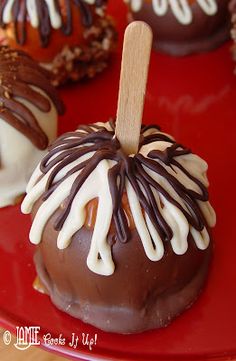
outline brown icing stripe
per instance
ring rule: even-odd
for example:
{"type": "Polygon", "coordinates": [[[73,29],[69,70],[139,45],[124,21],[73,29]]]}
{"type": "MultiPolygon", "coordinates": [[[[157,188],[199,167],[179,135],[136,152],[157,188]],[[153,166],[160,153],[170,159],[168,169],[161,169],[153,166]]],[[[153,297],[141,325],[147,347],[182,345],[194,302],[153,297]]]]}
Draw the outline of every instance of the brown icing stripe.
{"type": "MultiPolygon", "coordinates": [[[[127,242],[130,237],[130,230],[124,208],[122,204],[122,199],[125,193],[125,179],[128,178],[140,202],[142,208],[147,214],[150,220],[163,241],[170,241],[173,235],[172,231],[159,210],[152,189],[156,189],[160,193],[170,202],[180,209],[187,219],[190,225],[198,231],[202,231],[204,227],[207,223],[197,202],[199,200],[203,201],[208,201],[208,193],[206,187],[197,179],[192,176],[178,161],[178,156],[191,153],[190,149],[184,147],[174,141],[166,135],[158,133],[145,136],[144,132],[148,127],[143,127],[141,137],[140,147],[144,144],[152,142],[166,141],[173,144],[164,151],[150,151],[147,158],[140,154],[130,157],[123,153],[118,140],[114,136],[114,124],[110,132],[105,127],[96,125],[85,125],[79,127],[77,132],[68,133],[60,137],[50,148],[49,153],[45,156],[40,165],[41,171],[45,174],[55,166],[48,179],[45,192],[43,196],[43,200],[47,199],[61,183],[71,175],[80,170],[81,171],[75,180],[72,186],[69,197],[65,200],[54,225],[55,230],[60,231],[70,211],[73,200],[83,184],[97,166],[103,159],[116,161],[116,163],[109,171],[108,175],[110,190],[113,206],[113,220],[116,231],[117,238],[122,242],[127,242]],[[176,192],[183,200],[189,212],[188,212],[157,182],[145,171],[145,167],[150,169],[165,178],[168,183],[173,187],[176,192]],[[200,189],[200,193],[195,192],[185,187],[162,165],[163,163],[169,167],[175,166],[185,173],[200,189]],[[55,182],[55,178],[59,171],[71,163],[82,156],[91,152],[95,152],[93,156],[72,168],[61,180],[55,182]],[[156,158],[162,161],[160,162],[155,161],[156,158]],[[95,127],[97,131],[93,131],[95,127]]],[[[160,129],[158,127],[152,126],[150,128],[160,129]]]]}
{"type": "Polygon", "coordinates": [[[54,104],[59,114],[62,114],[64,110],[64,106],[58,97],[55,89],[49,82],[47,73],[43,70],[28,56],[25,53],[13,50],[6,47],[0,47],[0,118],[8,123],[28,138],[38,148],[44,150],[48,145],[48,140],[47,136],[40,127],[33,113],[23,104],[16,99],[21,98],[32,104],[41,111],[47,113],[50,111],[51,107],[49,100],[45,96],[31,87],[33,86],[43,91],[51,100],[54,104]]]}
{"type": "MultiPolygon", "coordinates": [[[[64,20],[60,29],[64,35],[69,35],[73,32],[72,13],[72,6],[74,5],[77,9],[81,17],[81,21],[84,26],[88,27],[92,26],[93,22],[93,14],[91,5],[82,0],[53,0],[54,3],[59,15],[64,20]]],[[[26,0],[15,0],[13,8],[13,22],[16,42],[21,45],[25,44],[27,37],[27,33],[26,29],[27,21],[28,14],[27,13],[26,0]]],[[[49,12],[47,3],[43,0],[37,0],[37,10],[40,24],[38,29],[40,38],[41,46],[46,47],[48,46],[52,29],[49,16],[49,12]]],[[[3,13],[6,6],[9,0],[2,0],[0,6],[0,26],[4,28],[6,25],[3,21],[3,13]]],[[[106,4],[107,0],[95,0],[95,7],[102,7],[106,4]]]]}

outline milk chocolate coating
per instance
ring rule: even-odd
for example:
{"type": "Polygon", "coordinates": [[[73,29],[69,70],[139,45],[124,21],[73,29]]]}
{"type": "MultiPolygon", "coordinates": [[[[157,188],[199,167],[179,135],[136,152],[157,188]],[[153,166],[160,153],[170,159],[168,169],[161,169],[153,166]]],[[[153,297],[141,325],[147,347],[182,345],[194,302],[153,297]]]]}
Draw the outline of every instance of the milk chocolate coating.
{"type": "Polygon", "coordinates": [[[183,25],[179,23],[170,9],[165,16],[157,16],[154,12],[151,3],[144,3],[141,10],[132,14],[132,18],[135,20],[142,20],[146,22],[151,26],[154,33],[154,49],[176,56],[182,56],[194,53],[206,52],[214,49],[218,47],[230,37],[230,19],[227,0],[217,0],[218,12],[212,16],[207,16],[196,2],[191,5],[193,16],[193,21],[188,25],[183,25]]]}
{"type": "MultiPolygon", "coordinates": [[[[35,255],[35,263],[38,275],[48,291],[52,301],[59,309],[75,317],[106,331],[120,333],[136,333],[155,328],[163,327],[167,325],[195,301],[203,287],[207,274],[212,252],[212,243],[207,250],[202,251],[197,248],[193,240],[189,236],[189,246],[187,252],[180,256],[174,253],[169,242],[165,242],[165,252],[163,258],[157,262],[151,262],[145,254],[140,238],[136,230],[132,230],[130,239],[128,243],[115,242],[112,247],[112,253],[117,270],[110,276],[101,276],[89,270],[86,261],[91,241],[92,231],[84,227],[76,233],[69,247],[63,250],[59,250],[56,243],[58,233],[53,226],[59,210],[51,218],[45,228],[42,240],[35,255]]],[[[34,216],[41,202],[34,207],[34,216]]]]}

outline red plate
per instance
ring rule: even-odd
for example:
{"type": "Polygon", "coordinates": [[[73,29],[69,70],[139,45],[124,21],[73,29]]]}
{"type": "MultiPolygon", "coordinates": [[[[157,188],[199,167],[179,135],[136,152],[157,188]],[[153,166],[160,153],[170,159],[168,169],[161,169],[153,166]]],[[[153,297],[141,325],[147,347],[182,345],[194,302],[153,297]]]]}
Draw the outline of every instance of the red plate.
{"type": "MultiPolygon", "coordinates": [[[[85,324],[61,312],[54,307],[47,296],[37,293],[32,287],[35,271],[32,261],[34,247],[28,243],[28,233],[30,226],[30,217],[21,215],[17,206],[0,210],[0,324],[13,332],[16,326],[27,326],[36,325],[41,327],[40,337],[49,332],[56,338],[61,334],[67,338],[67,346],[42,346],[68,356],[90,360],[116,359],[129,360],[184,360],[227,359],[236,356],[236,272],[235,263],[236,243],[235,235],[236,173],[235,169],[236,139],[236,79],[233,75],[233,65],[229,52],[230,43],[209,54],[179,59],[153,53],[151,64],[144,121],[159,123],[165,131],[170,132],[181,142],[192,147],[192,150],[207,160],[209,164],[209,172],[211,201],[217,213],[218,221],[213,233],[215,248],[214,256],[207,287],[196,304],[165,329],[136,335],[126,336],[106,333],[85,324]],[[74,331],[80,338],[83,332],[91,337],[97,334],[97,341],[92,350],[80,342],[77,349],[69,348],[68,341],[74,331]]],[[[61,91],[68,109],[66,116],[61,120],[60,132],[74,129],[77,124],[103,120],[115,115],[117,98],[120,62],[121,35],[120,36],[120,48],[110,68],[92,82],[69,87],[61,91]]],[[[116,17],[121,34],[125,25],[125,7],[117,3],[111,5],[111,11],[116,17]]]]}

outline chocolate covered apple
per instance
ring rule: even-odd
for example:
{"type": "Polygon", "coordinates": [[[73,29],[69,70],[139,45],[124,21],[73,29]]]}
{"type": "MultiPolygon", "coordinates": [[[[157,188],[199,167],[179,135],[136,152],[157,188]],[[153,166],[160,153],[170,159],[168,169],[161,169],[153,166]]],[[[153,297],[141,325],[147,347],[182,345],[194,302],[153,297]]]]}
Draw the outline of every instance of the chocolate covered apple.
{"type": "Polygon", "coordinates": [[[13,47],[17,47],[24,50],[50,71],[53,84],[58,85],[62,84],[70,80],[75,81],[85,77],[92,77],[98,72],[102,71],[107,65],[108,59],[116,41],[116,32],[111,18],[107,16],[105,10],[106,0],[44,0],[38,1],[34,0],[30,1],[24,0],[3,0],[0,5],[0,23],[6,43],[13,47]]]}
{"type": "Polygon", "coordinates": [[[33,222],[30,234],[31,242],[38,245],[35,261],[38,276],[50,295],[52,301],[57,307],[73,316],[107,331],[126,333],[132,333],[165,326],[194,302],[203,287],[207,274],[212,251],[212,247],[208,229],[215,225],[215,214],[208,200],[208,182],[206,177],[207,163],[155,126],[142,127],[140,147],[137,154],[128,156],[122,150],[119,142],[114,136],[114,123],[97,123],[89,126],[80,126],[77,131],[65,134],[56,141],[33,175],[27,189],[27,195],[22,205],[23,213],[33,213],[33,222]]]}
{"type": "Polygon", "coordinates": [[[47,77],[47,73],[40,68],[29,56],[21,52],[4,47],[0,47],[0,207],[15,204],[17,197],[25,192],[26,185],[35,167],[43,156],[49,143],[54,140],[57,134],[57,125],[58,113],[62,113],[63,109],[62,103],[59,99],[55,90],[49,82],[47,77]]]}
{"type": "Polygon", "coordinates": [[[154,47],[158,50],[174,55],[180,56],[195,53],[203,52],[211,50],[219,46],[228,38],[230,33],[229,28],[230,18],[228,10],[228,0],[137,0],[125,0],[129,7],[130,13],[132,19],[145,21],[152,26],[154,34],[154,47]]]}
{"type": "Polygon", "coordinates": [[[125,34],[116,125],[112,122],[81,125],[76,131],[67,133],[54,142],[32,176],[27,188],[27,194],[22,204],[23,213],[32,213],[33,222],[30,233],[30,241],[38,246],[35,258],[35,263],[38,276],[56,306],[71,315],[106,331],[122,333],[134,333],[165,326],[194,302],[202,289],[207,275],[212,251],[209,230],[215,223],[215,214],[208,200],[207,163],[175,140],[170,135],[163,133],[157,125],[141,126],[143,106],[152,41],[152,34],[149,26],[141,22],[129,24],[125,34]]]}

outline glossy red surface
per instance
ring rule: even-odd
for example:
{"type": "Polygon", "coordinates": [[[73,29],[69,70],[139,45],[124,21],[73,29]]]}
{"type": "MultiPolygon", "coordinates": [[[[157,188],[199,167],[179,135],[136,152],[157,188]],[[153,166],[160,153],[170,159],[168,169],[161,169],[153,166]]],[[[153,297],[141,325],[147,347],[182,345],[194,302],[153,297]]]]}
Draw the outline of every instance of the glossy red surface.
{"type": "MultiPolygon", "coordinates": [[[[165,329],[127,336],[105,333],[85,324],[62,313],[53,306],[47,296],[37,293],[32,287],[35,271],[32,261],[34,247],[28,243],[28,233],[30,226],[30,218],[20,214],[19,207],[11,207],[0,210],[0,324],[14,331],[16,326],[37,325],[41,327],[41,336],[48,332],[58,337],[61,332],[64,337],[70,338],[73,332],[79,335],[83,332],[92,336],[97,332],[97,342],[92,351],[80,343],[76,351],[68,346],[50,347],[55,351],[71,357],[92,360],[153,360],[228,359],[236,356],[236,273],[235,262],[236,258],[235,215],[236,193],[235,189],[236,179],[235,163],[236,143],[236,79],[233,75],[233,65],[229,52],[230,43],[209,54],[177,59],[153,53],[152,57],[145,109],[144,121],[148,123],[152,122],[160,124],[164,130],[171,133],[181,142],[191,147],[193,151],[207,160],[209,164],[210,196],[218,217],[217,225],[213,232],[215,247],[214,257],[207,286],[197,303],[165,329]]],[[[69,111],[61,120],[60,132],[74,129],[77,124],[103,120],[115,115],[117,98],[122,38],[125,21],[125,8],[114,0],[110,11],[116,16],[120,33],[120,46],[109,69],[89,83],[71,86],[60,91],[69,111]]]]}

